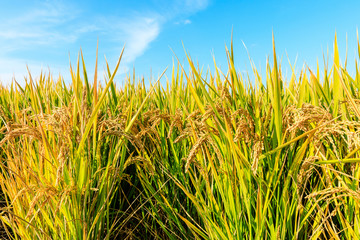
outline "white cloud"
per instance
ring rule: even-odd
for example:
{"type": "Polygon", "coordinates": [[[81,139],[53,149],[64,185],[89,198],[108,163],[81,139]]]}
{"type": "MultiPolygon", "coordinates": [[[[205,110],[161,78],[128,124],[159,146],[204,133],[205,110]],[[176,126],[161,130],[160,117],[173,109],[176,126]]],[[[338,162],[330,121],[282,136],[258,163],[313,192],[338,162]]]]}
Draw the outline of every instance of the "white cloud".
{"type": "Polygon", "coordinates": [[[189,19],[184,19],[186,20],[177,21],[173,24],[180,25],[187,25],[192,23],[193,22],[189,19]]]}
{"type": "Polygon", "coordinates": [[[148,47],[151,42],[155,40],[158,36],[160,32],[161,24],[160,20],[155,17],[136,17],[130,20],[126,25],[122,25],[118,26],[119,38],[123,40],[126,44],[124,55],[123,62],[130,63],[134,61],[137,57],[141,56],[148,47]]]}
{"type": "MultiPolygon", "coordinates": [[[[84,28],[74,29],[75,27],[71,25],[77,12],[73,11],[70,5],[65,5],[56,1],[51,2],[42,2],[38,5],[25,11],[20,11],[13,17],[0,17],[0,82],[4,84],[10,83],[14,76],[17,81],[24,82],[24,77],[28,75],[26,68],[27,64],[31,72],[34,77],[39,75],[42,70],[48,71],[48,65],[54,73],[59,70],[67,70],[69,66],[60,66],[51,59],[48,53],[54,49],[60,49],[65,52],[70,51],[65,47],[74,43],[82,34],[94,30],[89,26],[84,26],[84,28]],[[49,58],[44,60],[48,64],[44,66],[43,61],[38,60],[42,57],[49,58]]],[[[67,71],[62,73],[67,76],[67,71]]],[[[68,64],[65,58],[64,63],[68,64]]]]}
{"type": "MultiPolygon", "coordinates": [[[[10,81],[14,74],[17,79],[22,79],[27,74],[26,63],[35,75],[39,74],[42,68],[42,61],[38,60],[40,55],[50,59],[49,51],[58,51],[67,52],[78,47],[75,43],[83,44],[91,38],[100,38],[100,50],[102,41],[107,48],[107,52],[113,54],[108,58],[110,64],[126,43],[121,69],[130,69],[130,65],[148,49],[152,42],[156,40],[163,29],[163,25],[169,21],[179,19],[181,24],[190,24],[191,20],[187,18],[196,12],[205,9],[209,4],[209,0],[177,0],[173,2],[164,1],[161,3],[162,7],[154,6],[147,9],[127,11],[126,15],[118,16],[114,15],[99,15],[83,19],[87,12],[83,13],[75,9],[82,9],[69,2],[49,1],[42,2],[32,8],[6,18],[0,16],[0,82],[10,81]],[[33,60],[31,54],[36,55],[33,60]]],[[[50,67],[57,67],[50,70],[68,70],[67,59],[56,60],[48,59],[50,67]]],[[[43,69],[48,70],[46,65],[43,69]]],[[[99,65],[99,70],[103,66],[99,65]]]]}
{"type": "MultiPolygon", "coordinates": [[[[123,74],[127,72],[131,69],[131,64],[146,51],[152,42],[157,38],[161,31],[161,29],[164,19],[157,15],[157,13],[149,13],[141,15],[135,14],[129,15],[125,17],[98,17],[95,21],[96,23],[94,28],[98,30],[100,40],[100,49],[101,47],[101,42],[106,39],[109,49],[111,49],[112,56],[106,56],[110,64],[115,63],[120,52],[124,45],[126,44],[123,57],[120,66],[119,73],[123,74]]],[[[101,65],[101,58],[99,62],[101,65]]]]}
{"type": "Polygon", "coordinates": [[[192,9],[193,11],[197,11],[205,9],[209,4],[209,0],[185,0],[185,5],[188,9],[192,9]]]}
{"type": "Polygon", "coordinates": [[[74,11],[70,11],[70,8],[58,2],[48,3],[50,2],[42,2],[40,5],[25,12],[21,12],[12,18],[3,18],[0,22],[0,42],[1,46],[0,49],[2,53],[12,51],[15,49],[27,49],[29,46],[34,47],[45,45],[53,45],[60,43],[73,42],[78,38],[78,34],[67,27],[74,18],[74,11]]]}
{"type": "MultiPolygon", "coordinates": [[[[176,0],[174,1],[164,1],[163,4],[168,7],[167,8],[167,9],[171,9],[171,15],[168,17],[174,17],[184,15],[190,15],[202,10],[203,10],[209,6],[210,2],[210,0],[176,0]],[[166,4],[170,4],[170,6],[168,5],[166,4]]],[[[167,14],[166,11],[165,14],[167,14]]]]}
{"type": "Polygon", "coordinates": [[[191,24],[191,20],[187,19],[185,21],[184,19],[184,24],[187,25],[187,24],[191,24]]]}

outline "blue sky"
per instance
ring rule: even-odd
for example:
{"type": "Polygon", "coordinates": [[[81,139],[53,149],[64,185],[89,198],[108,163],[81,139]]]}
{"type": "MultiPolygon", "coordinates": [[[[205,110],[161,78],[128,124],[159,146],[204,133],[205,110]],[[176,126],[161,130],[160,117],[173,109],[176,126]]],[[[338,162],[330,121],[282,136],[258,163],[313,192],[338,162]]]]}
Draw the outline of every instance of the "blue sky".
{"type": "Polygon", "coordinates": [[[293,64],[297,58],[297,72],[306,63],[311,67],[315,67],[317,58],[323,64],[323,53],[329,52],[331,58],[335,31],[337,32],[341,59],[345,61],[346,37],[348,41],[348,62],[350,73],[354,68],[354,61],[357,56],[357,39],[356,32],[360,22],[358,15],[360,8],[360,1],[305,0],[301,1],[221,0],[201,0],[97,1],[25,1],[15,0],[13,1],[1,1],[0,14],[0,81],[7,84],[14,75],[18,81],[22,81],[28,65],[33,75],[37,76],[41,70],[48,71],[49,67],[53,75],[62,74],[69,82],[69,53],[71,62],[75,64],[80,47],[82,48],[89,74],[93,74],[95,59],[97,39],[99,39],[99,68],[102,73],[105,66],[104,55],[113,69],[124,43],[126,43],[125,53],[117,79],[120,83],[127,73],[135,67],[137,77],[144,75],[147,81],[151,73],[155,77],[167,67],[171,67],[175,53],[182,62],[185,56],[182,43],[193,59],[206,68],[213,69],[213,55],[223,71],[227,70],[225,44],[230,45],[232,28],[234,45],[236,68],[241,71],[251,70],[244,42],[255,64],[264,74],[267,55],[272,57],[272,31],[274,31],[277,53],[286,72],[288,62],[287,55],[293,64]]]}

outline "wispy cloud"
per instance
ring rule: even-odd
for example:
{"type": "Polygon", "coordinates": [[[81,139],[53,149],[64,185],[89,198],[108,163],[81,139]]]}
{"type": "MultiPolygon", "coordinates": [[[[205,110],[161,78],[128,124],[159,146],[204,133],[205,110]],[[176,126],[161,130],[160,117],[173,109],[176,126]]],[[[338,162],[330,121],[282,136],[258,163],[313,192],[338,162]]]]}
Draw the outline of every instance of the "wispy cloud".
{"type": "Polygon", "coordinates": [[[178,25],[187,25],[192,23],[193,22],[189,19],[183,19],[185,20],[176,21],[175,24],[178,25]]]}
{"type": "Polygon", "coordinates": [[[165,1],[166,0],[162,1],[164,2],[160,1],[163,5],[165,5],[166,10],[171,9],[171,13],[170,17],[177,17],[177,16],[193,14],[199,11],[203,10],[209,6],[210,2],[210,0],[185,0],[165,1]]]}
{"type": "Polygon", "coordinates": [[[204,9],[209,5],[210,0],[179,0],[173,1],[161,0],[156,2],[161,6],[160,8],[148,10],[146,14],[139,12],[131,16],[127,16],[126,19],[117,19],[117,21],[107,21],[105,29],[110,29],[111,33],[117,35],[117,39],[126,42],[126,49],[124,59],[125,64],[129,64],[144,53],[151,43],[158,37],[162,30],[163,25],[167,22],[180,17],[186,19],[181,19],[176,23],[185,25],[193,23],[192,21],[186,17],[204,9]],[[115,22],[126,23],[116,25],[115,22]]]}
{"type": "Polygon", "coordinates": [[[206,8],[209,4],[209,0],[185,0],[185,5],[189,10],[196,11],[202,10],[206,8]]]}
{"type": "Polygon", "coordinates": [[[209,0],[202,0],[168,1],[156,0],[145,9],[132,9],[124,15],[108,14],[99,12],[90,19],[87,15],[86,9],[82,12],[73,3],[66,1],[50,1],[38,2],[38,6],[33,6],[15,15],[11,15],[5,18],[0,16],[0,81],[10,80],[12,76],[26,75],[26,63],[36,75],[41,71],[42,65],[39,55],[48,57],[48,63],[50,67],[55,66],[66,69],[67,59],[52,59],[51,52],[58,57],[58,52],[67,52],[71,49],[76,49],[90,39],[97,38],[107,46],[108,53],[113,54],[109,59],[115,58],[124,44],[127,43],[123,60],[123,69],[130,65],[148,49],[152,42],[156,40],[161,33],[165,24],[178,18],[180,24],[190,24],[191,20],[188,17],[197,12],[206,8],[209,4],[209,0]]]}
{"type": "Polygon", "coordinates": [[[81,35],[68,26],[74,19],[74,12],[67,6],[55,1],[53,2],[42,2],[38,5],[25,11],[20,11],[16,14],[5,17],[0,17],[0,82],[8,82],[14,77],[21,82],[27,74],[26,66],[28,65],[30,70],[36,75],[49,66],[54,68],[59,67],[59,63],[54,63],[50,58],[45,67],[40,59],[50,49],[60,48],[66,44],[70,44],[76,41],[81,35]]]}
{"type": "Polygon", "coordinates": [[[185,19],[184,22],[185,25],[190,24],[191,24],[191,20],[187,19],[185,19]]]}
{"type": "Polygon", "coordinates": [[[125,19],[119,18],[103,21],[102,20],[102,25],[105,26],[106,31],[105,32],[106,36],[111,36],[113,42],[115,42],[121,46],[126,42],[126,48],[123,59],[123,63],[130,63],[134,61],[137,57],[141,56],[148,47],[151,42],[155,40],[158,36],[161,30],[161,19],[155,14],[145,16],[132,16],[125,19]]]}
{"type": "Polygon", "coordinates": [[[0,42],[1,46],[0,49],[2,53],[16,50],[30,47],[36,47],[44,45],[53,45],[60,43],[73,42],[80,36],[77,32],[72,30],[69,23],[74,19],[74,12],[64,5],[57,2],[50,3],[45,1],[35,8],[29,9],[29,11],[23,12],[12,18],[5,18],[0,20],[0,42]]]}

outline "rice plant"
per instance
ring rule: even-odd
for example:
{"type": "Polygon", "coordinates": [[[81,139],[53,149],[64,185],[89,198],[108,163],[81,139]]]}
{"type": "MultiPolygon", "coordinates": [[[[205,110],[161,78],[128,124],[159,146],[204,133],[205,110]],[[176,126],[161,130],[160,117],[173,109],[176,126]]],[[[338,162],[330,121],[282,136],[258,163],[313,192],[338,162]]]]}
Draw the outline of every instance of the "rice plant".
{"type": "Polygon", "coordinates": [[[115,70],[111,71],[109,65],[102,85],[98,79],[96,63],[94,81],[88,77],[82,52],[75,67],[70,66],[71,84],[67,84],[61,76],[55,81],[51,75],[41,74],[36,82],[29,73],[25,87],[14,82],[9,86],[0,86],[0,179],[2,194],[1,214],[2,232],[10,239],[360,239],[359,191],[360,169],[360,103],[359,98],[360,76],[356,60],[356,74],[352,77],[340,62],[337,41],[335,35],[333,61],[330,68],[327,62],[322,75],[318,65],[316,69],[303,68],[300,74],[296,74],[294,65],[290,79],[285,79],[276,54],[274,41],[273,58],[267,62],[265,77],[251,63],[254,79],[237,71],[234,62],[233,43],[227,51],[228,69],[224,72],[215,65],[215,72],[205,71],[192,61],[190,54],[185,52],[190,68],[186,71],[179,61],[169,70],[165,70],[155,83],[146,83],[145,79],[136,80],[135,76],[129,76],[120,88],[115,85],[114,78],[121,61],[121,54],[115,70]]]}

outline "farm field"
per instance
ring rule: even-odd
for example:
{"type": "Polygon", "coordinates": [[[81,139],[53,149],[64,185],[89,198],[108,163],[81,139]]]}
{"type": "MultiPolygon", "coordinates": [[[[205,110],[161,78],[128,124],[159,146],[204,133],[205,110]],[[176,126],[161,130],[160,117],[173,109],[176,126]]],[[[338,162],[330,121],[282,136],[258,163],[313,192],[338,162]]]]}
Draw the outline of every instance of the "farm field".
{"type": "Polygon", "coordinates": [[[228,60],[228,69],[215,68],[213,72],[200,68],[187,52],[187,68],[177,62],[154,81],[128,76],[124,85],[116,85],[114,81],[122,56],[122,52],[115,69],[108,69],[104,80],[95,67],[95,76],[89,76],[81,53],[77,63],[71,66],[71,83],[67,84],[63,78],[49,75],[27,76],[27,83],[23,86],[14,81],[9,85],[0,85],[0,130],[1,238],[10,239],[259,239],[360,239],[360,120],[360,77],[357,59],[355,75],[350,74],[345,64],[340,63],[337,40],[335,36],[331,62],[327,62],[324,69],[304,67],[298,75],[293,68],[290,79],[285,78],[281,67],[286,61],[280,62],[276,55],[275,44],[264,73],[260,74],[253,63],[248,76],[235,69],[233,45],[226,49],[228,60]]]}

